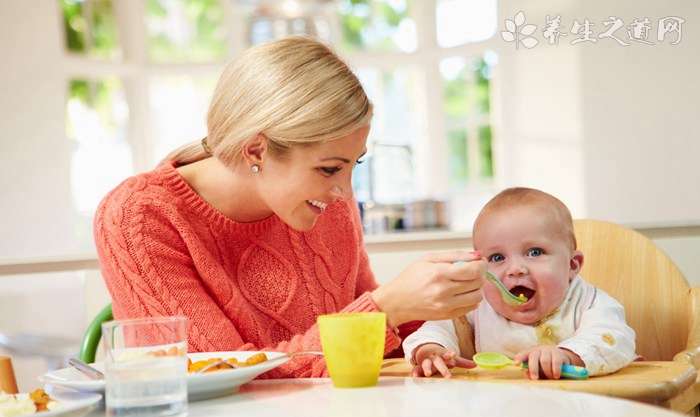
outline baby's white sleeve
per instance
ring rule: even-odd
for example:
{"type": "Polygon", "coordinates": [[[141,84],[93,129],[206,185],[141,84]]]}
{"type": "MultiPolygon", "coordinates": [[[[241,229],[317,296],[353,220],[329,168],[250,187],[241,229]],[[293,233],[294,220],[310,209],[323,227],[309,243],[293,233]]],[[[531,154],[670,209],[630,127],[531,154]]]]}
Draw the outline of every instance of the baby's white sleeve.
{"type": "Polygon", "coordinates": [[[635,347],[635,332],[625,321],[624,307],[616,300],[598,288],[596,297],[591,308],[582,313],[580,324],[572,337],[561,342],[558,346],[569,350],[577,354],[583,361],[591,376],[612,373],[626,366],[636,358],[635,347]]]}
{"type": "Polygon", "coordinates": [[[447,349],[459,354],[458,338],[453,325],[452,320],[442,320],[438,321],[426,321],[420,328],[410,335],[404,340],[402,345],[406,360],[415,365],[413,361],[414,355],[414,350],[421,345],[428,343],[435,343],[441,345],[447,349]]]}

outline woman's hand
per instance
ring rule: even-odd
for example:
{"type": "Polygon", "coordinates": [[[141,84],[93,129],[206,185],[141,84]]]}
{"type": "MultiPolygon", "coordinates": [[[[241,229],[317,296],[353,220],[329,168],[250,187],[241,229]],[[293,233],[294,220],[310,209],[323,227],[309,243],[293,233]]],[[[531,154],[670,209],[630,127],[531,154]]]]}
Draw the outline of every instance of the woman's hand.
{"type": "Polygon", "coordinates": [[[415,349],[414,359],[416,364],[412,371],[412,377],[418,377],[422,376],[429,377],[437,372],[446,378],[451,378],[451,373],[449,369],[454,367],[473,368],[476,366],[472,361],[458,356],[455,352],[448,350],[439,344],[431,343],[426,343],[415,349]]]}
{"type": "Polygon", "coordinates": [[[395,326],[414,320],[439,320],[452,318],[464,315],[476,307],[482,297],[480,289],[486,269],[486,262],[480,258],[478,253],[465,251],[456,251],[428,255],[420,261],[412,263],[392,281],[374,290],[372,297],[381,310],[387,314],[389,324],[395,326]],[[458,261],[465,261],[459,264],[453,264],[458,261]]]}

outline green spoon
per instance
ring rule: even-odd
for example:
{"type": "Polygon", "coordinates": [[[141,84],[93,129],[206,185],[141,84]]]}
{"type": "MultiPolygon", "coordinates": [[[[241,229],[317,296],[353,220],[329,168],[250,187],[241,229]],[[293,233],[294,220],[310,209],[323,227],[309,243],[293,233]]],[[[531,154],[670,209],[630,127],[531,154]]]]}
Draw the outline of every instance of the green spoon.
{"type": "MultiPolygon", "coordinates": [[[[528,298],[522,294],[518,296],[516,296],[510,292],[498,278],[490,272],[486,270],[486,279],[493,283],[499,291],[504,302],[510,305],[514,306],[518,306],[523,304],[528,301],[528,298]]],[[[458,261],[453,263],[456,265],[463,264],[463,261],[458,261]]]]}
{"type": "MultiPolygon", "coordinates": [[[[500,369],[509,365],[513,365],[513,361],[504,354],[493,352],[481,352],[474,355],[472,359],[475,364],[482,368],[492,370],[500,369]]],[[[588,379],[588,372],[586,368],[567,364],[563,364],[561,368],[561,377],[565,379],[588,379]]],[[[528,369],[528,364],[524,361],[521,365],[523,369],[528,369]]]]}
{"type": "Polygon", "coordinates": [[[504,302],[510,305],[516,306],[521,305],[528,301],[528,299],[525,295],[521,294],[518,296],[516,296],[510,292],[498,278],[490,272],[486,270],[486,278],[496,286],[499,291],[504,302]]]}

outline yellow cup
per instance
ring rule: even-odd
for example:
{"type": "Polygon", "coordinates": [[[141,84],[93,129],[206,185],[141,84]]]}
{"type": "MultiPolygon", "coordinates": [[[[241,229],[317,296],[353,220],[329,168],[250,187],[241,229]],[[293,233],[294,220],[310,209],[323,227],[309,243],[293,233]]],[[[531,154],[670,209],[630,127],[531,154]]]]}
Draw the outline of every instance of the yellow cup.
{"type": "Polygon", "coordinates": [[[376,385],[381,367],[384,352],[386,324],[386,315],[382,312],[369,312],[365,313],[343,313],[318,316],[318,323],[322,347],[332,382],[335,387],[343,388],[348,387],[366,387],[376,385]]]}

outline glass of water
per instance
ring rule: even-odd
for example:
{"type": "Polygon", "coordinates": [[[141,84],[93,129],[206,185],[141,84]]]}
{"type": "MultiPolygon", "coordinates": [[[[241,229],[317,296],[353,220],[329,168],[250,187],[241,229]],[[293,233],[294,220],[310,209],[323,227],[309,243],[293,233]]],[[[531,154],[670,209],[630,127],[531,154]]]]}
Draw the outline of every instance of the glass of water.
{"type": "Polygon", "coordinates": [[[155,317],[138,319],[110,321],[102,325],[105,356],[105,379],[106,415],[112,417],[143,416],[185,416],[187,412],[187,350],[186,317],[155,317]]]}

